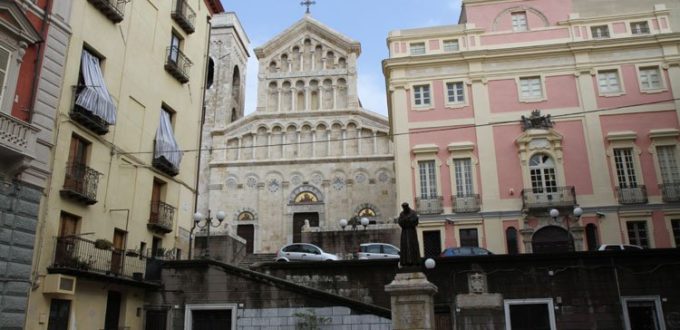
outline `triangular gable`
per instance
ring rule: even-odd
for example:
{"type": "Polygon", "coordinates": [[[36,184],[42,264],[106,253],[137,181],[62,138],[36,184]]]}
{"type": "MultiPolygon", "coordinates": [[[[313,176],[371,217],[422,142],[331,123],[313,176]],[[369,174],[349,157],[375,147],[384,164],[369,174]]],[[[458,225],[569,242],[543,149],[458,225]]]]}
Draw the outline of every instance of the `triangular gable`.
{"type": "Polygon", "coordinates": [[[304,31],[310,31],[316,33],[318,36],[327,40],[331,43],[345,50],[349,53],[354,52],[358,56],[361,52],[361,47],[359,42],[345,36],[329,27],[314,19],[309,15],[305,15],[304,17],[282,32],[263,45],[254,50],[258,59],[266,57],[277,51],[290,42],[297,39],[302,35],[304,31]]]}
{"type": "Polygon", "coordinates": [[[30,44],[36,43],[42,39],[21,9],[14,2],[0,1],[0,28],[1,28],[11,34],[17,39],[24,41],[30,44]]]}

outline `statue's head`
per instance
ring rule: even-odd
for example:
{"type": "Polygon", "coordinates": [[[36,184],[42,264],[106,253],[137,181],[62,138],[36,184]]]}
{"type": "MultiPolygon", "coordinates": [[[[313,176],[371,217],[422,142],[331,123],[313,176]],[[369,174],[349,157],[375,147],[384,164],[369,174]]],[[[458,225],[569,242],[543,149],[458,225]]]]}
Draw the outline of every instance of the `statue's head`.
{"type": "Polygon", "coordinates": [[[403,209],[404,210],[408,210],[409,208],[409,204],[405,202],[401,205],[403,209]]]}

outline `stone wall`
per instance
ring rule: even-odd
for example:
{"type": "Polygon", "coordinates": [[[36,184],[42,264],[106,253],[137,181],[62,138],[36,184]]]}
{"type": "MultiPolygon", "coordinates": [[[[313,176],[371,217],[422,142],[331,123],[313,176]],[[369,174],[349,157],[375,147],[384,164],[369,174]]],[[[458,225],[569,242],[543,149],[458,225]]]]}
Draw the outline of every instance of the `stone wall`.
{"type": "Polygon", "coordinates": [[[21,329],[24,324],[28,295],[31,285],[31,268],[39,207],[42,194],[41,190],[33,186],[19,182],[0,181],[0,279],[0,329],[21,329]]]}
{"type": "Polygon", "coordinates": [[[256,309],[242,309],[238,310],[237,329],[250,330],[270,329],[289,330],[300,329],[313,322],[309,319],[315,319],[323,328],[334,329],[357,329],[361,328],[375,330],[386,330],[391,329],[391,320],[373,315],[353,315],[350,308],[339,306],[334,307],[312,308],[278,308],[256,309]]]}
{"type": "Polygon", "coordinates": [[[232,264],[238,264],[246,257],[246,251],[245,240],[239,237],[235,237],[230,234],[223,233],[209,236],[211,237],[197,235],[195,238],[195,244],[192,258],[200,258],[206,254],[206,248],[208,248],[207,252],[209,253],[210,258],[222,262],[232,264]]]}
{"type": "Polygon", "coordinates": [[[303,228],[302,237],[303,242],[314,244],[320,247],[326,252],[333,253],[344,259],[352,259],[354,254],[359,248],[361,243],[386,243],[399,246],[400,234],[400,229],[398,225],[394,224],[380,224],[378,225],[369,225],[365,230],[360,224],[356,230],[353,230],[351,226],[347,226],[344,230],[325,230],[321,228],[303,228]]]}

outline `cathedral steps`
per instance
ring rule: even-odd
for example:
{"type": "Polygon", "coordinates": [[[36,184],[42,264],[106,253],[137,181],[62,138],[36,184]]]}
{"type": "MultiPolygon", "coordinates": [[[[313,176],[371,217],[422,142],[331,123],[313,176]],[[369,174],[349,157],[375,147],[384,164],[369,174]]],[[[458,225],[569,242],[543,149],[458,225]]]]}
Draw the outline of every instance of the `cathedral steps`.
{"type": "Polygon", "coordinates": [[[257,254],[250,254],[245,257],[237,266],[248,269],[252,265],[267,262],[273,262],[276,256],[276,253],[261,253],[257,254]]]}

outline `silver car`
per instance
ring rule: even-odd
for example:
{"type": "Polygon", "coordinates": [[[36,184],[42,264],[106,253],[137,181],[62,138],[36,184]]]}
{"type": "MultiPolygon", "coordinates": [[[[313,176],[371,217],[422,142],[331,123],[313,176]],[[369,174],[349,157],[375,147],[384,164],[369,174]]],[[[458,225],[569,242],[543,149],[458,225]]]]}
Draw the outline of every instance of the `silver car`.
{"type": "Polygon", "coordinates": [[[365,243],[360,245],[360,249],[356,254],[356,258],[361,260],[374,259],[399,259],[400,257],[399,252],[401,251],[393,245],[384,243],[365,243]]]}
{"type": "Polygon", "coordinates": [[[333,261],[339,259],[337,255],[324,252],[322,249],[312,244],[302,243],[294,243],[282,247],[278,252],[275,260],[280,262],[297,261],[333,261]]]}

